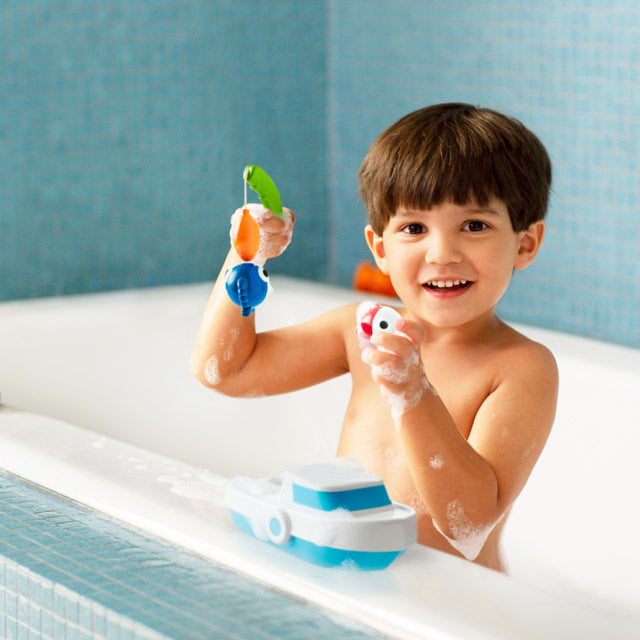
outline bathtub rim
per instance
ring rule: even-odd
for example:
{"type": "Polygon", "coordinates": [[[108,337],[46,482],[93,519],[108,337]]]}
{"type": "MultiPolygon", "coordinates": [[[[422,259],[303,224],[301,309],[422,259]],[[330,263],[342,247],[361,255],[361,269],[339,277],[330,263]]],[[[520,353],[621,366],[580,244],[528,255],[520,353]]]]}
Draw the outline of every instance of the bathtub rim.
{"type": "Polygon", "coordinates": [[[539,637],[566,637],[599,638],[601,633],[615,631],[616,637],[631,638],[637,628],[635,620],[621,620],[561,599],[444,553],[415,545],[389,569],[374,574],[317,568],[234,529],[228,510],[199,504],[171,492],[166,483],[157,481],[161,472],[197,476],[207,471],[48,417],[0,406],[0,469],[89,507],[133,529],[196,554],[226,568],[362,625],[396,638],[466,638],[470,640],[539,637]],[[417,576],[415,566],[424,566],[425,572],[417,576]]]}

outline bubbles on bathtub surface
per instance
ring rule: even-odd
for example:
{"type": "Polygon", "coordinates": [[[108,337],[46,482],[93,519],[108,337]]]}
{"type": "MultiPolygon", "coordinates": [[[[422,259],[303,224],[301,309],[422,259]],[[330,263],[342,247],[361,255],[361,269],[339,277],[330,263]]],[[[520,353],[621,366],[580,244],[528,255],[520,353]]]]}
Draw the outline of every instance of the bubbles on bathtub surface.
{"type": "Polygon", "coordinates": [[[206,471],[203,471],[197,475],[188,472],[184,472],[178,475],[163,475],[157,478],[157,482],[164,483],[171,485],[169,490],[176,495],[192,500],[205,502],[212,506],[226,508],[226,504],[223,494],[223,489],[226,482],[225,478],[213,474],[206,471]]]}
{"type": "Polygon", "coordinates": [[[148,461],[144,459],[135,457],[128,457],[126,462],[132,464],[135,469],[140,470],[146,470],[148,461]]]}
{"type": "Polygon", "coordinates": [[[211,356],[206,363],[204,372],[204,376],[206,380],[211,386],[215,386],[219,384],[221,380],[219,372],[218,360],[217,356],[211,356]]]}
{"type": "Polygon", "coordinates": [[[108,437],[102,436],[93,441],[92,443],[92,447],[98,449],[105,449],[109,441],[108,437]]]}

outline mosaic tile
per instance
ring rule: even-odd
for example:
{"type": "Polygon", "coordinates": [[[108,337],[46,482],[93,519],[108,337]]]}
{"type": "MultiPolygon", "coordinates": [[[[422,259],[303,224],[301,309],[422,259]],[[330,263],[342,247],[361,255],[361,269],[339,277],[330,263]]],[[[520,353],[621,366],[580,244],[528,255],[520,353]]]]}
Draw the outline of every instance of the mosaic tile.
{"type": "MultiPolygon", "coordinates": [[[[77,505],[69,503],[17,479],[0,475],[0,510],[24,526],[0,550],[0,603],[4,604],[2,624],[14,634],[37,633],[42,637],[155,640],[165,638],[202,640],[215,637],[269,640],[326,639],[372,640],[381,636],[342,625],[332,616],[224,571],[202,559],[146,538],[77,505]]],[[[0,526],[0,539],[10,530],[0,526]]]]}

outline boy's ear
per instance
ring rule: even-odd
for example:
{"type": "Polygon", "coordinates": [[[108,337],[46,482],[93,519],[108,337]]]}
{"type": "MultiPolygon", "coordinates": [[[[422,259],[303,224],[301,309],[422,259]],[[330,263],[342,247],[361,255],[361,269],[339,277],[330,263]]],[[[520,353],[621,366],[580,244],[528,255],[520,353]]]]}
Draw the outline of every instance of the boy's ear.
{"type": "Polygon", "coordinates": [[[520,232],[518,251],[514,266],[517,269],[524,269],[533,261],[541,245],[545,229],[545,225],[544,221],[540,220],[531,224],[528,229],[520,232]]]}
{"type": "Polygon", "coordinates": [[[377,235],[370,224],[365,227],[365,237],[370,250],[379,269],[386,275],[388,275],[386,255],[382,237],[377,235]]]}

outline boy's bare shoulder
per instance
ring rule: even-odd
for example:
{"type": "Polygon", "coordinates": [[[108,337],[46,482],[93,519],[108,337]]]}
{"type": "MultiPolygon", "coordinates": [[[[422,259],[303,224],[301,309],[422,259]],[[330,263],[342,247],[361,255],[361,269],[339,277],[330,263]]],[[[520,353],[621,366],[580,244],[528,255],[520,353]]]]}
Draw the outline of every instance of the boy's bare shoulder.
{"type": "Polygon", "coordinates": [[[324,325],[331,328],[339,334],[355,330],[355,325],[358,303],[350,303],[345,305],[335,307],[323,313],[309,321],[310,324],[319,326],[324,325]]]}
{"type": "Polygon", "coordinates": [[[517,372],[520,377],[545,377],[551,382],[557,384],[558,372],[556,360],[552,352],[544,345],[529,338],[512,327],[505,325],[505,330],[498,356],[505,375],[512,375],[517,372]]]}

